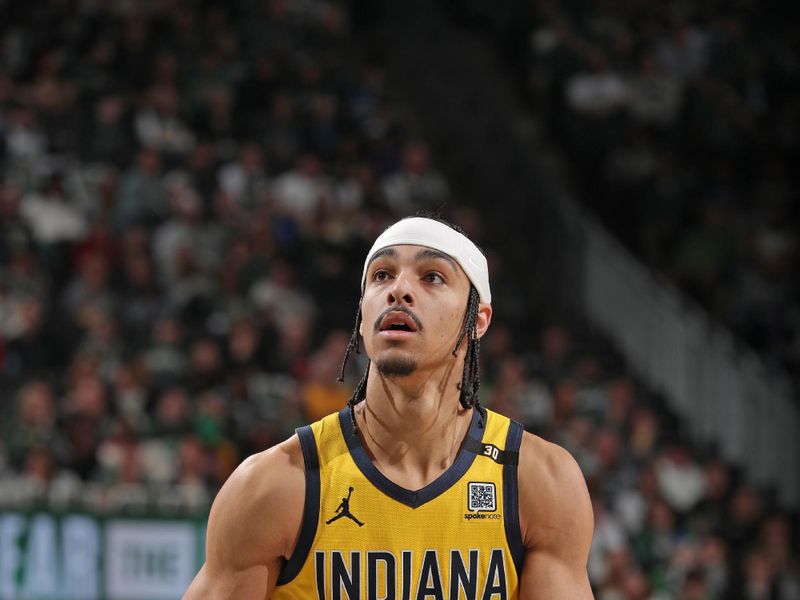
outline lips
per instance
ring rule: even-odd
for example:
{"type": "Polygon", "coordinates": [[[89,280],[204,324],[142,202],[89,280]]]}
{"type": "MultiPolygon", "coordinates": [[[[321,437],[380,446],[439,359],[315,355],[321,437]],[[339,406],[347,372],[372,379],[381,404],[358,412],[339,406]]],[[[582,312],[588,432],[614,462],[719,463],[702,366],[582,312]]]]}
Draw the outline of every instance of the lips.
{"type": "Polygon", "coordinates": [[[417,331],[417,327],[413,319],[408,315],[403,312],[396,311],[388,314],[381,320],[379,327],[379,332],[400,332],[413,333],[417,331]]]}

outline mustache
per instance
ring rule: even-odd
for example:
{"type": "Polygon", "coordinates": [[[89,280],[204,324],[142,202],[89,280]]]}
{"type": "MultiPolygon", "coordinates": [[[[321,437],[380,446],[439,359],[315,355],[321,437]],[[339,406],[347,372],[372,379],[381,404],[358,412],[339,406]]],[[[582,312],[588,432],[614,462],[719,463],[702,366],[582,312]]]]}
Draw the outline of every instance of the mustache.
{"type": "Polygon", "coordinates": [[[379,331],[381,323],[388,314],[396,312],[402,312],[411,318],[419,332],[423,330],[423,325],[417,316],[409,309],[403,306],[397,306],[395,307],[390,307],[383,311],[376,320],[374,324],[374,331],[379,331]]]}

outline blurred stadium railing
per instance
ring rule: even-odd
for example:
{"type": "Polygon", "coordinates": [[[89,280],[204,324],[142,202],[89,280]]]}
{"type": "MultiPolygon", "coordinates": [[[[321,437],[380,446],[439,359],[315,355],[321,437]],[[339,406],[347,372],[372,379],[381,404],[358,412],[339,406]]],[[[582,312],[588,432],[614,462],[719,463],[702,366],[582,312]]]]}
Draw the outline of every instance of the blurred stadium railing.
{"type": "Polygon", "coordinates": [[[652,387],[664,393],[673,410],[685,418],[694,438],[703,442],[715,442],[729,461],[742,465],[755,483],[774,485],[784,506],[796,506],[800,498],[800,441],[795,434],[800,428],[800,415],[791,395],[791,385],[784,373],[766,369],[761,360],[752,350],[737,344],[728,329],[710,320],[707,314],[685,298],[670,284],[659,281],[596,223],[582,219],[582,238],[578,245],[585,251],[585,311],[617,343],[629,362],[652,387]]]}
{"type": "Polygon", "coordinates": [[[536,132],[536,127],[511,89],[502,62],[477,36],[445,26],[442,13],[422,2],[392,5],[380,37],[394,44],[404,43],[406,51],[389,56],[390,69],[432,137],[439,139],[439,159],[467,200],[484,210],[499,230],[508,232],[508,244],[521,243],[520,249],[511,251],[527,274],[518,283],[526,288],[529,312],[552,312],[554,306],[585,315],[617,344],[632,368],[651,386],[664,394],[670,407],[684,419],[695,442],[716,444],[727,460],[743,467],[754,482],[776,487],[782,505],[795,508],[800,500],[800,416],[787,375],[777,366],[767,370],[758,356],[747,347],[736,343],[729,329],[713,321],[708,313],[670,284],[663,281],[606,232],[597,219],[580,209],[564,186],[566,177],[536,132]],[[487,202],[503,199],[497,210],[488,210],[487,202]],[[421,74],[417,66],[424,61],[427,69],[421,74]],[[450,143],[457,130],[459,145],[450,143]],[[474,169],[476,159],[481,161],[481,169],[474,169]]]}

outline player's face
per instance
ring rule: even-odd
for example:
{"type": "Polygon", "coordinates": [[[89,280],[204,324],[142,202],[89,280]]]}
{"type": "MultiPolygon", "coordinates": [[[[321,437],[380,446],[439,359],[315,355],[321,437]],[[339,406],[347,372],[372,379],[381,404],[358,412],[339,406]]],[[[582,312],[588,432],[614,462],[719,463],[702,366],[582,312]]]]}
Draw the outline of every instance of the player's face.
{"type": "MultiPolygon", "coordinates": [[[[362,323],[360,329],[368,355],[382,373],[392,376],[409,375],[421,368],[433,368],[452,359],[452,351],[461,332],[471,283],[458,264],[449,256],[426,247],[410,245],[398,245],[378,251],[368,267],[362,305],[362,323]]],[[[491,310],[488,306],[482,308],[487,327],[491,310]]]]}

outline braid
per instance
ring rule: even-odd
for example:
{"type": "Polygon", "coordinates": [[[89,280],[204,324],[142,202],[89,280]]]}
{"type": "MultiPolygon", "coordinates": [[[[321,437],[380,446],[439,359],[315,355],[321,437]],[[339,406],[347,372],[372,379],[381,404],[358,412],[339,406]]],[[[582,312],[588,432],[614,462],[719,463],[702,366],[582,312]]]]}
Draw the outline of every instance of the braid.
{"type": "Polygon", "coordinates": [[[464,325],[451,355],[456,355],[464,339],[467,335],[473,325],[471,325],[473,308],[472,305],[472,290],[475,289],[471,286],[470,294],[464,319],[464,325]]]}
{"type": "Polygon", "coordinates": [[[464,321],[464,326],[453,350],[453,356],[457,353],[464,339],[467,338],[467,348],[465,358],[464,368],[460,385],[461,394],[460,401],[464,408],[475,408],[485,421],[486,411],[480,404],[478,393],[480,385],[480,367],[479,363],[480,341],[477,335],[477,320],[479,304],[479,295],[475,287],[471,285],[464,321]]]}
{"type": "Polygon", "coordinates": [[[465,337],[468,337],[470,341],[476,335],[477,317],[479,302],[479,296],[477,291],[473,285],[470,285],[470,290],[464,318],[464,325],[452,353],[453,357],[456,355],[465,337]]]}
{"type": "Polygon", "coordinates": [[[365,398],[369,370],[371,362],[368,361],[366,369],[359,382],[356,386],[352,395],[346,404],[350,409],[350,416],[354,431],[357,432],[358,428],[355,416],[355,406],[365,398]]]}
{"type": "MultiPolygon", "coordinates": [[[[359,329],[362,321],[361,304],[363,298],[363,294],[359,301],[354,326],[342,363],[337,381],[341,383],[344,379],[345,371],[348,360],[354,350],[356,354],[360,354],[359,341],[359,329]]],[[[355,405],[364,399],[366,392],[366,387],[370,365],[370,361],[368,361],[367,367],[359,382],[356,386],[352,395],[348,401],[346,406],[350,407],[350,416],[354,431],[358,431],[355,415],[355,405]]]]}
{"type": "Polygon", "coordinates": [[[341,366],[339,375],[337,381],[341,384],[344,380],[344,376],[346,365],[351,354],[354,350],[358,354],[360,354],[359,341],[359,328],[362,320],[361,305],[361,299],[359,299],[358,307],[355,320],[355,325],[350,338],[341,366]]]}
{"type": "Polygon", "coordinates": [[[486,409],[480,403],[479,397],[480,379],[480,365],[479,361],[480,345],[480,339],[476,337],[471,341],[470,354],[472,355],[470,360],[472,376],[472,404],[476,410],[481,414],[484,424],[487,416],[486,409]]]}

